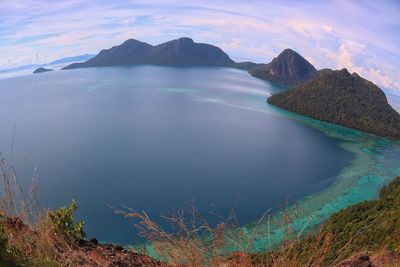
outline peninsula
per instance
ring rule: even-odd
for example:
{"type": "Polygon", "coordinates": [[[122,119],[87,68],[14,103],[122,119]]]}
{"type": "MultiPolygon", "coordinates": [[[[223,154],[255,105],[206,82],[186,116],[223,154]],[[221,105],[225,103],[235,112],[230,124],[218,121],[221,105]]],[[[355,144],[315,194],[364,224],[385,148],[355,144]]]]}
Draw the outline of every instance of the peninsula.
{"type": "Polygon", "coordinates": [[[345,69],[336,71],[330,70],[325,70],[321,72],[319,77],[308,81],[292,88],[287,91],[274,95],[268,98],[267,102],[278,107],[316,119],[340,125],[380,136],[396,138],[400,138],[400,115],[389,105],[384,93],[379,87],[355,73],[351,74],[345,69]]]}

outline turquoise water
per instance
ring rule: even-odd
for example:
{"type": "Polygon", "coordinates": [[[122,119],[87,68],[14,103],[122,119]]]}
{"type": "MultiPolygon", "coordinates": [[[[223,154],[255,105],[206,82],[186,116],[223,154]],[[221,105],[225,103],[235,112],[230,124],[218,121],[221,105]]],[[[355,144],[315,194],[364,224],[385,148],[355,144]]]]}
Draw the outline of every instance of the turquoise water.
{"type": "Polygon", "coordinates": [[[17,167],[21,180],[29,185],[34,167],[38,169],[40,186],[44,201],[52,208],[67,204],[74,197],[79,205],[78,218],[87,221],[86,230],[89,237],[94,236],[105,242],[131,244],[138,240],[132,222],[115,214],[110,206],[117,207],[127,206],[139,211],[144,210],[157,221],[160,214],[169,214],[193,201],[204,217],[213,224],[219,220],[208,212],[217,210],[223,216],[227,216],[234,204],[239,221],[249,233],[253,232],[252,225],[269,209],[274,228],[270,230],[264,221],[257,229],[256,247],[259,251],[282,241],[280,225],[279,206],[288,202],[289,207],[298,202],[303,215],[294,222],[298,229],[310,229],[338,210],[360,201],[375,198],[379,188],[400,173],[398,163],[400,159],[399,143],[298,116],[275,108],[265,102],[267,96],[286,89],[254,78],[240,70],[221,68],[135,66],[131,67],[97,68],[54,72],[0,80],[0,103],[1,111],[0,151],[5,155],[9,154],[12,132],[16,125],[16,144],[13,157],[18,163],[17,167]]]}
{"type": "MultiPolygon", "coordinates": [[[[340,146],[344,149],[355,154],[355,158],[340,172],[333,184],[324,190],[307,196],[296,203],[296,205],[290,206],[286,210],[293,220],[293,229],[304,236],[309,230],[318,225],[333,214],[351,205],[367,200],[377,199],[381,187],[389,182],[395,177],[400,175],[400,141],[391,140],[366,134],[346,128],[315,120],[306,117],[277,109],[278,116],[287,116],[319,130],[330,136],[341,140],[340,146]]],[[[257,233],[254,243],[255,251],[262,251],[267,248],[271,248],[280,243],[285,237],[285,231],[286,227],[280,214],[275,213],[270,216],[269,221],[265,220],[255,228],[251,224],[243,228],[246,233],[250,234],[256,231],[257,233]]]]}

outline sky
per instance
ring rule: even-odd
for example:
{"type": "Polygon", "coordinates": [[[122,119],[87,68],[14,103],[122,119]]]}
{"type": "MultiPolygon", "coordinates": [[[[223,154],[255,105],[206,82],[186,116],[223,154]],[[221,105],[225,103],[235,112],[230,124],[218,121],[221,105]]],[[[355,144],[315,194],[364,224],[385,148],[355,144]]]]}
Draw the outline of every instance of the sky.
{"type": "Polygon", "coordinates": [[[306,1],[292,0],[245,0],[203,0],[199,1],[183,0],[120,0],[116,1],[102,0],[0,0],[0,69],[4,69],[29,64],[45,63],[59,58],[89,53],[96,54],[102,49],[111,47],[131,38],[147,42],[153,45],[181,37],[189,37],[198,42],[209,43],[220,47],[237,61],[248,60],[267,63],[275,57],[285,48],[292,48],[306,58],[317,68],[347,69],[351,72],[356,72],[385,89],[400,90],[400,0],[324,0],[310,0],[306,1]]]}

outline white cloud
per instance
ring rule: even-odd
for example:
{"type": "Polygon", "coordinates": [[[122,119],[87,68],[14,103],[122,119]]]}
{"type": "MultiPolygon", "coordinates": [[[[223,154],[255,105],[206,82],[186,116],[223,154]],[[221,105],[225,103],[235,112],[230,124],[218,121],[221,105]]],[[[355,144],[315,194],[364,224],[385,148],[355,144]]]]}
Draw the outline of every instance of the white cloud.
{"type": "Polygon", "coordinates": [[[343,42],[339,48],[337,59],[337,67],[340,68],[346,67],[351,69],[354,67],[352,57],[353,59],[354,54],[359,53],[360,53],[364,50],[365,46],[361,44],[347,40],[343,42]]]}
{"type": "Polygon", "coordinates": [[[368,56],[366,50],[366,46],[349,40],[345,40],[340,47],[336,57],[337,65],[337,69],[346,68],[351,72],[355,72],[367,79],[372,81],[378,85],[385,88],[391,88],[400,89],[400,83],[395,81],[386,74],[384,72],[381,67],[377,64],[370,65],[368,61],[368,56]]]}
{"type": "Polygon", "coordinates": [[[366,0],[362,4],[352,1],[341,0],[317,2],[313,1],[299,1],[287,2],[278,0],[246,2],[236,0],[224,1],[206,0],[202,1],[154,0],[129,0],[111,1],[71,0],[65,1],[27,0],[0,1],[0,65],[5,66],[18,65],[35,62],[39,63],[53,60],[62,55],[66,56],[75,53],[96,53],[101,49],[116,45],[129,38],[135,38],[155,44],[183,36],[191,37],[197,41],[210,43],[220,46],[232,57],[262,62],[267,62],[284,49],[289,47],[299,52],[319,68],[337,68],[346,67],[357,72],[381,86],[400,89],[400,78],[397,73],[400,66],[400,34],[398,30],[400,23],[400,5],[393,2],[382,2],[366,0]],[[38,52],[41,57],[35,57],[38,52]]]}

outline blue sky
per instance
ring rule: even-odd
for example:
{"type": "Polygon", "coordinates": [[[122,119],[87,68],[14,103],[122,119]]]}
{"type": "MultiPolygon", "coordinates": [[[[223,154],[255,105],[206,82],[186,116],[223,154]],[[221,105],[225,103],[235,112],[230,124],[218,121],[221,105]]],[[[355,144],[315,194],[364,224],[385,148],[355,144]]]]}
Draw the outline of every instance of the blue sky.
{"type": "Polygon", "coordinates": [[[63,1],[51,0],[0,0],[0,69],[34,63],[48,62],[62,57],[95,52],[121,43],[127,39],[132,38],[156,44],[183,36],[192,37],[195,41],[209,43],[219,46],[235,59],[268,62],[282,50],[289,47],[299,52],[318,68],[347,68],[351,71],[355,71],[386,89],[400,89],[400,1],[393,0],[367,1],[347,0],[321,1],[317,0],[301,1],[294,0],[270,1],[204,0],[200,1],[164,0],[121,0],[115,1],[67,0],[63,1]]]}

